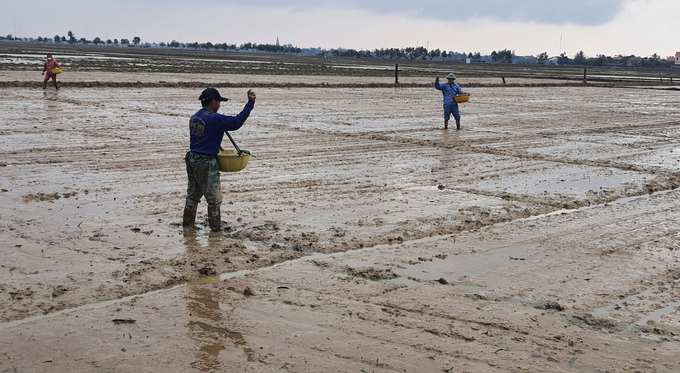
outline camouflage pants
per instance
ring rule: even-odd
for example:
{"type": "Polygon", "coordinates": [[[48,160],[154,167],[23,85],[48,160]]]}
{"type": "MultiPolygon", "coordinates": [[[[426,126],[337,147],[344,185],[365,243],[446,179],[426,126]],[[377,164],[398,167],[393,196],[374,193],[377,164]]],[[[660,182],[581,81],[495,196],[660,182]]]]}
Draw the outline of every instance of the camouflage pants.
{"type": "Polygon", "coordinates": [[[222,195],[219,168],[216,156],[212,156],[193,152],[186,152],[185,160],[188,178],[188,182],[186,202],[186,208],[195,208],[199,203],[204,195],[209,207],[219,207],[222,202],[222,195]]]}

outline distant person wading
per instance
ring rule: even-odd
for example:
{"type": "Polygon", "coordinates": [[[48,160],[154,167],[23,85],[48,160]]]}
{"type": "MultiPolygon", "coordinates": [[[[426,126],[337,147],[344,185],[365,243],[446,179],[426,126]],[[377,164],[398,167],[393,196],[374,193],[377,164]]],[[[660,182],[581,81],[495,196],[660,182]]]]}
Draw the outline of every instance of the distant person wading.
{"type": "Polygon", "coordinates": [[[45,77],[43,84],[43,89],[46,89],[48,80],[51,78],[56,89],[59,89],[57,81],[57,74],[52,73],[52,70],[56,68],[61,68],[58,62],[53,58],[52,54],[47,54],[47,59],[44,64],[44,67],[42,73],[45,77]]]}
{"type": "Polygon", "coordinates": [[[456,76],[452,72],[446,76],[447,83],[443,84],[439,84],[439,75],[436,76],[435,81],[435,89],[442,91],[443,97],[444,119],[444,128],[448,129],[448,123],[452,113],[456,122],[456,129],[460,130],[460,118],[461,118],[458,105],[453,96],[467,94],[467,92],[463,92],[460,86],[455,82],[456,76]]]}
{"type": "Polygon", "coordinates": [[[227,116],[216,113],[220,107],[220,102],[229,100],[220,96],[216,88],[208,88],[203,91],[199,98],[203,108],[194,114],[189,122],[190,136],[190,151],[185,155],[185,160],[188,177],[187,195],[183,219],[183,226],[194,226],[198,204],[204,195],[208,205],[208,222],[212,231],[221,231],[221,220],[220,207],[222,200],[222,196],[219,167],[216,155],[219,153],[225,131],[238,130],[244,124],[255,104],[256,94],[249,89],[247,93],[248,102],[238,116],[227,116]]]}

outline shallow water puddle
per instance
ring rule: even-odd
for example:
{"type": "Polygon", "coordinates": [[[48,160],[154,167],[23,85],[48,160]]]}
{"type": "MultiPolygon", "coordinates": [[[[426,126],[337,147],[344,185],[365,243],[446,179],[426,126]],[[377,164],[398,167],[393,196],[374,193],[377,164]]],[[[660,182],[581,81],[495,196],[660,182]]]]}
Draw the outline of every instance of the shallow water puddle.
{"type": "MultiPolygon", "coordinates": [[[[141,294],[90,304],[46,314],[33,316],[23,319],[4,323],[0,323],[0,330],[17,326],[22,324],[36,321],[76,311],[98,309],[124,302],[127,302],[139,297],[148,297],[159,293],[165,291],[187,286],[202,285],[224,281],[233,278],[243,277],[247,274],[270,270],[279,266],[290,265],[296,263],[344,256],[349,254],[393,247],[393,245],[384,244],[368,248],[353,250],[346,252],[327,254],[314,253],[310,255],[296,259],[274,264],[274,265],[253,270],[242,270],[221,274],[217,276],[213,276],[203,277],[197,280],[178,284],[162,289],[156,290],[141,294]]],[[[434,240],[446,239],[455,235],[451,234],[449,235],[439,236],[404,242],[399,245],[402,246],[434,240]]]]}
{"type": "MultiPolygon", "coordinates": [[[[311,255],[253,270],[241,270],[203,278],[194,281],[178,284],[167,288],[151,291],[143,294],[133,295],[118,299],[80,306],[75,308],[58,311],[49,314],[32,316],[27,318],[4,323],[0,323],[0,330],[11,327],[56,316],[74,311],[97,309],[123,302],[130,301],[138,297],[146,297],[154,295],[160,292],[186,286],[201,285],[223,281],[228,279],[240,277],[260,271],[266,271],[284,265],[290,265],[295,263],[341,257],[358,253],[398,247],[404,248],[414,244],[444,240],[456,236],[455,234],[449,234],[438,236],[428,237],[398,244],[383,244],[361,249],[329,254],[312,253],[311,255]]],[[[474,260],[469,263],[460,256],[452,256],[448,265],[433,264],[432,268],[424,266],[418,268],[422,274],[424,269],[430,269],[430,279],[436,280],[443,276],[437,277],[431,272],[451,272],[448,276],[458,278],[456,271],[461,271],[460,277],[465,276],[464,271],[468,271],[472,274],[482,273],[477,271],[494,269],[490,265],[498,265],[496,269],[505,268],[518,263],[507,263],[510,262],[524,262],[535,258],[537,254],[531,254],[538,244],[531,244],[496,250],[486,254],[492,254],[492,258],[480,254],[477,259],[475,255],[468,255],[466,259],[474,260]],[[509,259],[514,258],[520,258],[524,257],[525,261],[509,259]]],[[[596,208],[604,205],[593,205],[571,210],[560,210],[549,213],[531,217],[519,219],[516,221],[528,221],[561,214],[566,214],[596,208]]],[[[675,190],[669,190],[655,193],[651,195],[634,196],[611,202],[609,204],[627,203],[642,198],[649,198],[653,196],[672,192],[675,190]]],[[[411,270],[407,268],[403,273],[407,279],[411,270]]],[[[419,281],[413,281],[406,284],[413,286],[419,281]]],[[[512,222],[503,222],[497,224],[509,224],[512,222]]],[[[459,234],[464,234],[468,231],[464,231],[459,234]]],[[[421,275],[415,278],[425,277],[421,275]]]]}
{"type": "MultiPolygon", "coordinates": [[[[351,268],[370,267],[381,269],[389,269],[399,277],[388,281],[409,286],[418,286],[443,279],[457,287],[455,283],[465,277],[476,276],[487,272],[500,270],[514,266],[528,263],[539,257],[540,253],[534,250],[541,245],[537,243],[530,244],[519,245],[478,254],[461,255],[449,256],[443,259],[434,258],[430,261],[424,261],[408,266],[387,266],[354,259],[343,261],[341,265],[351,268]]],[[[478,291],[485,288],[461,285],[464,289],[478,291]]]]}
{"type": "Polygon", "coordinates": [[[642,180],[642,176],[631,172],[607,173],[599,173],[595,170],[588,170],[581,168],[560,168],[558,172],[525,174],[505,178],[502,183],[496,180],[479,182],[477,187],[495,190],[500,190],[523,194],[541,194],[545,193],[581,196],[588,192],[596,192],[603,189],[617,189],[642,180]]]}
{"type": "MultiPolygon", "coordinates": [[[[680,284],[680,280],[676,280],[676,281],[661,285],[654,286],[644,291],[621,300],[610,305],[593,310],[592,315],[595,317],[605,317],[612,316],[617,310],[626,308],[628,306],[635,306],[644,303],[655,302],[647,298],[654,298],[659,294],[671,290],[674,285],[680,284]]],[[[680,301],[669,303],[669,304],[662,308],[657,309],[649,313],[634,323],[636,325],[647,325],[647,321],[657,320],[663,316],[677,311],[680,306],[680,301]]]]}
{"type": "Polygon", "coordinates": [[[403,277],[394,280],[394,282],[401,283],[411,286],[419,285],[423,281],[436,281],[442,278],[453,284],[462,278],[479,275],[487,272],[500,270],[518,265],[523,265],[536,259],[540,254],[536,249],[541,245],[537,243],[533,243],[494,250],[489,252],[478,254],[450,256],[442,260],[435,259],[431,262],[423,262],[403,269],[394,267],[393,272],[403,277]]]}

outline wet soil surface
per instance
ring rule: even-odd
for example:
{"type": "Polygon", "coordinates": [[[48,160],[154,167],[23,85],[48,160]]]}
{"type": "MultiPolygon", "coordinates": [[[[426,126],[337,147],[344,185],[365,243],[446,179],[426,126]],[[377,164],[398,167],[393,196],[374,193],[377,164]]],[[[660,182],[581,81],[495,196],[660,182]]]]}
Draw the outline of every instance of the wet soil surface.
{"type": "MultiPolygon", "coordinates": [[[[71,71],[67,70],[57,78],[62,87],[89,88],[103,87],[107,88],[146,87],[188,88],[197,89],[207,86],[258,86],[279,86],[283,87],[310,86],[329,88],[340,86],[354,86],[364,88],[372,85],[386,87],[394,86],[394,76],[355,76],[323,74],[313,76],[301,75],[238,74],[200,73],[187,73],[131,72],[71,71]]],[[[535,79],[519,77],[485,77],[460,77],[457,81],[461,86],[553,86],[576,85],[565,80],[547,78],[535,79]]],[[[0,88],[42,88],[42,78],[34,71],[16,71],[0,70],[0,88]]],[[[433,69],[424,76],[399,76],[398,81],[400,86],[432,86],[436,75],[440,73],[433,69]]],[[[663,88],[673,88],[677,85],[667,84],[663,88]]],[[[594,82],[591,84],[611,84],[606,82],[594,82]]]]}
{"type": "MultiPolygon", "coordinates": [[[[680,183],[680,96],[674,91],[587,87],[474,89],[471,102],[461,105],[462,130],[444,130],[440,94],[433,88],[257,88],[257,105],[245,126],[232,134],[240,147],[255,154],[245,171],[223,174],[222,232],[207,230],[205,201],[200,205],[196,228],[181,228],[186,182],[183,158],[188,148],[187,120],[199,107],[195,88],[119,88],[48,89],[2,88],[0,96],[0,371],[345,371],[350,372],[677,371],[680,346],[680,254],[677,200],[680,183]]],[[[246,101],[245,89],[220,89],[229,100],[220,112],[235,115],[246,101]]]]}

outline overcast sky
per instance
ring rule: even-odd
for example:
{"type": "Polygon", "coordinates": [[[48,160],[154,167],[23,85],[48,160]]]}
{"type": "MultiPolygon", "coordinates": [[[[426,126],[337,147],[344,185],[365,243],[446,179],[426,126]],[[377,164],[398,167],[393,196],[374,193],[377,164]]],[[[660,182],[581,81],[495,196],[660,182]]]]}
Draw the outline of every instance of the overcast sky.
{"type": "Polygon", "coordinates": [[[12,34],[22,37],[65,35],[71,29],[77,38],[128,39],[138,36],[144,41],[212,42],[274,44],[278,36],[281,43],[304,47],[371,49],[420,46],[449,51],[490,53],[494,50],[511,49],[518,55],[536,55],[544,51],[552,56],[564,52],[571,57],[582,50],[589,56],[618,54],[648,56],[654,53],[667,57],[680,50],[680,28],[677,23],[680,12],[680,0],[470,0],[466,1],[416,0],[263,0],[259,1],[211,0],[190,3],[184,0],[131,0],[109,1],[96,0],[34,1],[0,0],[0,35],[12,34]]]}

